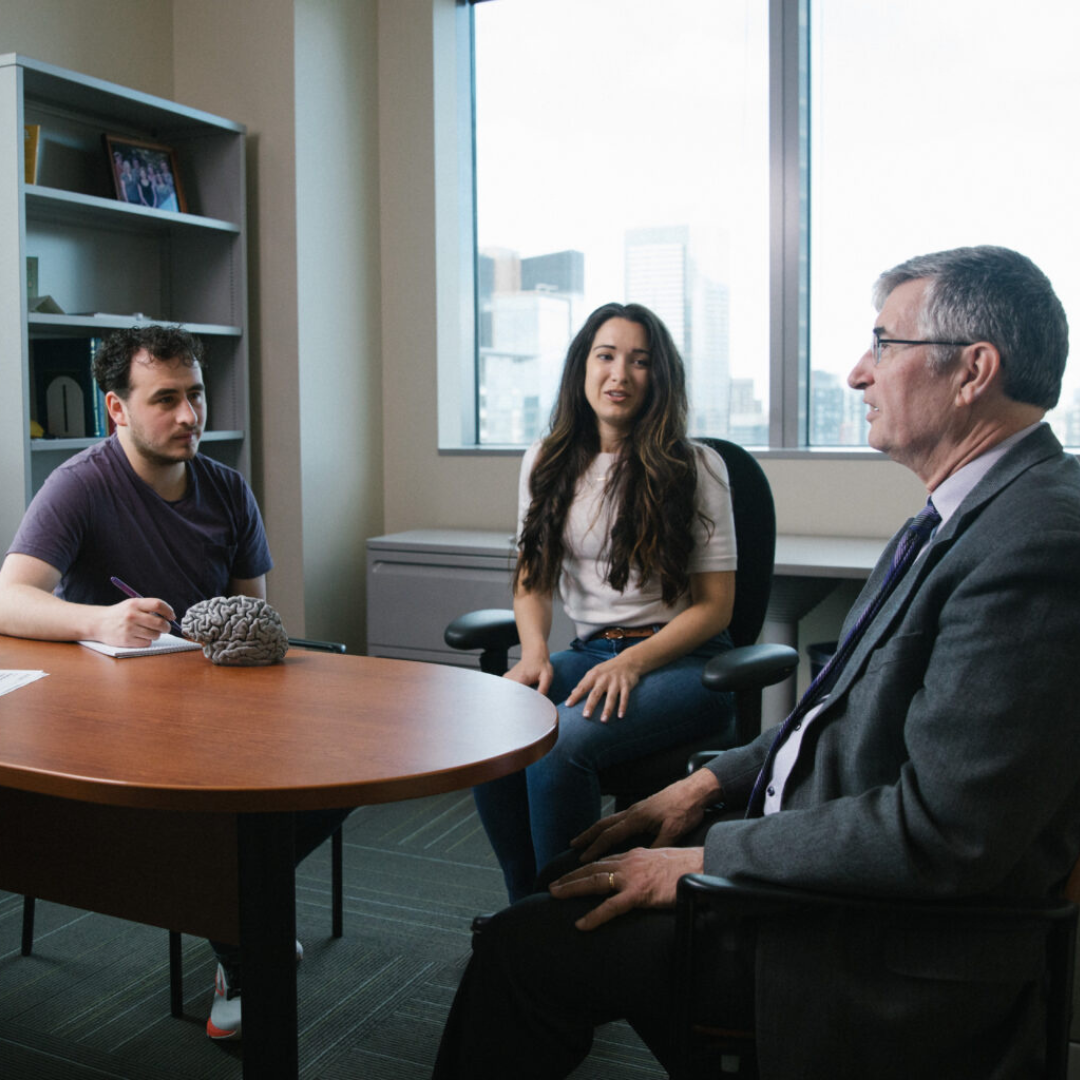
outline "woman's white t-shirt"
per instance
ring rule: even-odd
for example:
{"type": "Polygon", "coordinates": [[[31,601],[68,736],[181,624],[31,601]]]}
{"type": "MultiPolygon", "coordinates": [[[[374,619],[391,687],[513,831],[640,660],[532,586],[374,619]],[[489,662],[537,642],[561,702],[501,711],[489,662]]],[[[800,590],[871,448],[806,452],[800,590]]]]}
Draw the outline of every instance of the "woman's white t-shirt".
{"type": "MultiPolygon", "coordinates": [[[[630,627],[666,623],[691,605],[689,594],[685,593],[671,606],[663,604],[660,581],[655,574],[644,590],[633,567],[625,591],[620,593],[607,583],[607,548],[614,522],[615,504],[604,500],[605,484],[616,455],[600,452],[578,482],[564,533],[566,551],[558,590],[569,618],[574,622],[578,637],[583,639],[608,626],[630,627]]],[[[712,523],[708,526],[696,515],[693,526],[694,545],[689,558],[688,573],[736,570],[736,548],[727,470],[722,458],[708,446],[693,444],[698,454],[695,510],[712,523]]],[[[542,442],[536,441],[524,455],[519,481],[518,537],[531,502],[529,479],[542,442]]]]}

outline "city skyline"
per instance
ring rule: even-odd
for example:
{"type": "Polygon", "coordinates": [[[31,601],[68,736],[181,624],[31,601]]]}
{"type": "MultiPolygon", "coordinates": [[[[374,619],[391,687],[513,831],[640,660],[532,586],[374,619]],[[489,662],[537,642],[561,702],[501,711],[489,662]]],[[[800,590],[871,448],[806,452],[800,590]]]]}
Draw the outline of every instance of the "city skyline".
{"type": "MultiPolygon", "coordinates": [[[[585,301],[586,254],[573,249],[524,257],[508,247],[482,249],[477,255],[477,388],[479,440],[482,445],[528,445],[546,430],[567,348],[592,306],[585,301]]],[[[700,269],[693,230],[682,225],[627,230],[623,238],[624,286],[622,302],[640,302],[652,310],[667,324],[687,368],[691,434],[730,438],[747,446],[767,443],[768,418],[752,378],[731,376],[728,364],[728,286],[700,269]]]]}

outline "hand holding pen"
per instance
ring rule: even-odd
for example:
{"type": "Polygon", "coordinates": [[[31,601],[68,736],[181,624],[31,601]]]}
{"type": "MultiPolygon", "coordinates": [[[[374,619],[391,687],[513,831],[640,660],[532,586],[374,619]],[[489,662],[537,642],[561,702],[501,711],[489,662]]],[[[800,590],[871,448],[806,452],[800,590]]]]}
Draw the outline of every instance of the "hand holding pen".
{"type": "MultiPolygon", "coordinates": [[[[111,583],[126,595],[133,599],[145,599],[143,596],[117,577],[114,576],[110,578],[111,583]]],[[[151,614],[167,622],[171,628],[174,634],[180,637],[184,636],[180,624],[174,619],[170,619],[159,612],[152,611],[147,614],[151,614]]]]}

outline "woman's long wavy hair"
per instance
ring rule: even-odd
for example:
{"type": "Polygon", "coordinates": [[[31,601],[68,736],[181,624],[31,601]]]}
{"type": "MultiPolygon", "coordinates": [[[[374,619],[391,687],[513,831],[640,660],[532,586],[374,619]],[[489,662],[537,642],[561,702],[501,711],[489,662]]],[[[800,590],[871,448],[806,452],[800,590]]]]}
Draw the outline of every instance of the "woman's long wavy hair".
{"type": "Polygon", "coordinates": [[[565,552],[564,530],[578,481],[600,450],[598,422],[584,392],[586,365],[597,332],[610,318],[623,318],[644,327],[651,361],[646,399],[622,445],[604,495],[616,503],[613,529],[607,545],[607,583],[622,593],[636,568],[642,585],[658,578],[664,603],[670,604],[689,589],[688,563],[693,544],[697,458],[686,432],[688,409],[684,365],[667,328],[659,318],[643,305],[608,303],[591,313],[569,347],[548,435],[544,439],[530,477],[531,502],[519,539],[519,555],[514,581],[515,588],[550,593],[556,589],[565,552]]]}

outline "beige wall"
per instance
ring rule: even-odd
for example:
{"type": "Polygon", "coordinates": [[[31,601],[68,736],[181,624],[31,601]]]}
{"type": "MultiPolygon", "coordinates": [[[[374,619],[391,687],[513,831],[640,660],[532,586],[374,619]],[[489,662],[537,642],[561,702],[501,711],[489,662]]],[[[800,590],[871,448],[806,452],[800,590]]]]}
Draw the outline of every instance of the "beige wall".
{"type": "Polygon", "coordinates": [[[858,460],[816,457],[809,454],[796,458],[766,456],[761,462],[771,484],[777,507],[778,528],[781,532],[860,537],[890,537],[908,517],[922,507],[927,495],[925,488],[910,471],[877,454],[858,460]]]}
{"type": "Polygon", "coordinates": [[[0,7],[0,53],[16,53],[167,98],[174,98],[172,58],[173,0],[2,0],[0,7]]]}
{"type": "Polygon", "coordinates": [[[383,532],[382,389],[379,250],[380,246],[378,151],[376,2],[370,0],[301,0],[296,5],[296,142],[301,448],[303,504],[303,574],[308,636],[343,641],[356,652],[365,646],[365,537],[383,532]]]}

